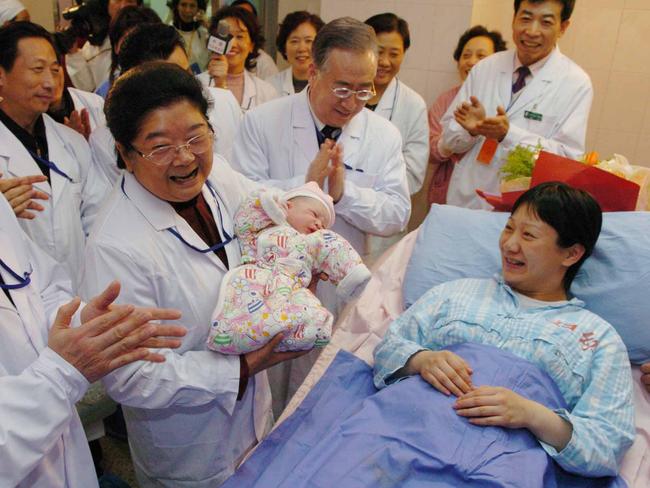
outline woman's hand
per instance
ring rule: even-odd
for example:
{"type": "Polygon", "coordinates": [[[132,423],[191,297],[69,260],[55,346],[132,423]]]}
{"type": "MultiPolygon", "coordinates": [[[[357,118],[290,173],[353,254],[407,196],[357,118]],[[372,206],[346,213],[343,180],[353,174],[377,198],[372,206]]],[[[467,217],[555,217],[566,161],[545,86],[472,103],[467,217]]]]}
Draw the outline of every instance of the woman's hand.
{"type": "Polygon", "coordinates": [[[640,367],[642,374],[641,378],[641,382],[649,393],[650,393],[650,362],[648,362],[644,364],[640,367]]]}
{"type": "Polygon", "coordinates": [[[228,72],[228,62],[226,56],[213,53],[208,64],[208,68],[207,70],[210,76],[214,80],[215,86],[221,88],[226,88],[226,79],[228,72]]]}
{"type": "Polygon", "coordinates": [[[91,127],[89,115],[88,111],[85,108],[80,111],[74,110],[71,112],[70,117],[64,117],[64,123],[67,127],[71,128],[79,133],[88,141],[91,131],[91,127]]]}
{"type": "Polygon", "coordinates": [[[455,402],[454,407],[458,415],[469,418],[470,422],[476,425],[509,427],[507,428],[527,428],[530,415],[531,401],[506,388],[501,387],[481,386],[462,396],[455,402]]]}
{"type": "Polygon", "coordinates": [[[426,381],[439,391],[446,395],[454,394],[455,396],[459,397],[473,390],[471,378],[472,370],[468,363],[459,356],[449,351],[435,351],[425,350],[415,354],[410,358],[405,367],[407,374],[413,374],[418,373],[426,381]]]}
{"type": "Polygon", "coordinates": [[[281,332],[272,338],[266,345],[259,349],[245,354],[244,357],[249,369],[249,376],[252,377],[256,374],[274,365],[287,360],[294,359],[303,355],[307,354],[310,350],[291,352],[275,352],[274,350],[285,336],[281,332]]]}
{"type": "Polygon", "coordinates": [[[504,387],[481,386],[462,396],[453,405],[458,415],[468,418],[470,423],[482,426],[497,426],[509,428],[526,428],[539,440],[554,447],[558,452],[562,451],[571,440],[573,429],[570,423],[548,408],[541,404],[523,397],[504,387]]]}

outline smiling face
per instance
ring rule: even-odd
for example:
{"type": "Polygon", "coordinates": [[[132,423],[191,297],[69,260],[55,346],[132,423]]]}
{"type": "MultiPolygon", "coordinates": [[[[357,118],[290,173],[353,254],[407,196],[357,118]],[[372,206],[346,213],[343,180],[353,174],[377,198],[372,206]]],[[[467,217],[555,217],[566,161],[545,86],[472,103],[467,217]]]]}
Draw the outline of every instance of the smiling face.
{"type": "Polygon", "coordinates": [[[524,0],[515,14],[512,27],[513,31],[513,39],[521,64],[528,66],[546,57],[554,48],[568,27],[570,20],[561,21],[562,4],[554,0],[550,0],[540,3],[531,3],[527,0],[524,0]]]}
{"type": "Polygon", "coordinates": [[[193,22],[195,17],[198,12],[198,5],[197,0],[180,0],[178,4],[177,11],[180,18],[182,22],[189,23],[193,22]]]}
{"type": "Polygon", "coordinates": [[[568,268],[579,260],[584,253],[584,247],[578,244],[565,248],[558,245],[558,234],[555,229],[543,221],[533,212],[529,208],[527,204],[522,204],[510,217],[500,237],[499,243],[502,261],[502,270],[504,281],[516,291],[532,298],[547,301],[556,301],[566,299],[563,280],[568,268]]]}
{"type": "Polygon", "coordinates": [[[184,144],[190,139],[208,131],[209,127],[202,113],[193,105],[184,99],[171,105],[154,110],[145,117],[140,125],[136,138],[131,143],[136,150],[129,150],[118,143],[118,148],[127,168],[147,190],[162,200],[174,202],[186,202],[197,196],[201,190],[212,168],[212,148],[201,154],[193,154],[186,147],[177,152],[173,161],[168,166],[160,166],[139,155],[137,151],[147,154],[162,146],[184,144]]]}
{"type": "Polygon", "coordinates": [[[25,128],[32,125],[41,114],[47,111],[50,105],[55,100],[55,92],[61,69],[52,45],[45,39],[37,37],[27,37],[19,40],[17,46],[17,55],[13,67],[8,71],[0,67],[0,94],[4,99],[0,105],[3,111],[17,123],[25,128]]]}
{"type": "Polygon", "coordinates": [[[399,72],[405,54],[403,37],[398,32],[395,31],[391,32],[384,32],[377,34],[377,38],[379,49],[377,73],[374,82],[376,87],[381,88],[387,86],[399,72]]]}
{"type": "Polygon", "coordinates": [[[293,75],[301,79],[307,79],[309,66],[312,61],[311,52],[312,45],[317,33],[315,27],[309,22],[304,22],[291,32],[287,39],[285,46],[287,60],[292,68],[293,75]]]}
{"type": "Polygon", "coordinates": [[[329,222],[328,212],[324,205],[315,198],[301,196],[293,198],[287,201],[287,222],[295,229],[299,232],[305,234],[309,234],[327,227],[329,222]]]}
{"type": "Polygon", "coordinates": [[[377,67],[377,61],[374,52],[370,51],[363,53],[333,49],[328,54],[326,62],[322,68],[318,69],[312,64],[310,68],[309,85],[310,83],[309,99],[316,116],[322,123],[336,127],[342,127],[363,109],[366,102],[357,99],[354,95],[346,99],[337,98],[332,91],[333,88],[342,87],[349,88],[353,90],[371,90],[377,67]]]}
{"type": "Polygon", "coordinates": [[[469,40],[464,47],[457,65],[460,77],[462,81],[465,81],[468,76],[471,69],[475,65],[481,60],[495,52],[493,41],[489,37],[483,36],[477,36],[469,40]]]}
{"type": "Polygon", "coordinates": [[[245,24],[239,19],[231,17],[224,18],[230,27],[230,33],[233,37],[230,49],[226,56],[228,63],[228,72],[231,74],[238,74],[243,72],[245,67],[245,62],[248,56],[255,48],[245,24]]]}

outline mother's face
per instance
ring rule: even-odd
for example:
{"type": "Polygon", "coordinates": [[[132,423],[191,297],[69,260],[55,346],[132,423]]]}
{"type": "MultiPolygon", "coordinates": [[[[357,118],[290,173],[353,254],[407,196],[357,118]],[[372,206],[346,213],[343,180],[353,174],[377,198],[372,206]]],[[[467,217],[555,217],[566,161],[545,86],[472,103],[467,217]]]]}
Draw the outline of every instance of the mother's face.
{"type": "Polygon", "coordinates": [[[212,168],[212,134],[202,113],[193,105],[186,100],[182,100],[170,105],[156,109],[147,115],[142,122],[137,135],[132,142],[133,150],[128,150],[118,143],[118,148],[127,168],[147,190],[162,200],[174,202],[184,202],[190,200],[199,194],[212,168]],[[152,151],[174,145],[173,159],[166,164],[155,164],[161,162],[158,157],[149,157],[152,151]],[[195,140],[193,144],[177,150],[176,146],[185,144],[191,139],[195,140]]]}

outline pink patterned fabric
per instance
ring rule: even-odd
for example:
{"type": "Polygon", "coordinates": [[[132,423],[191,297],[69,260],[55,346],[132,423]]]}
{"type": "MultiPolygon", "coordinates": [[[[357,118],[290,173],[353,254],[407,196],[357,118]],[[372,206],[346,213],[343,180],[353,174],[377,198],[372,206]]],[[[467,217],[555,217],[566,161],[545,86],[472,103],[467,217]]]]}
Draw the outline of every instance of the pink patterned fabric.
{"type": "Polygon", "coordinates": [[[432,177],[428,192],[428,203],[431,204],[435,203],[442,204],[446,203],[446,197],[450,179],[455,165],[465,154],[454,154],[448,158],[443,157],[438,150],[438,142],[442,134],[442,127],[440,122],[442,118],[458,93],[460,86],[457,86],[441,94],[436,100],[430,108],[428,112],[429,128],[429,140],[430,150],[429,163],[431,166],[432,177]]]}
{"type": "Polygon", "coordinates": [[[209,348],[225,354],[240,354],[259,349],[278,333],[284,333],[285,337],[276,350],[281,351],[309,349],[326,345],[330,340],[333,317],[308,288],[314,274],[326,273],[333,284],[338,286],[343,296],[359,294],[371,276],[359,255],[345,239],[332,231],[323,229],[310,234],[302,234],[288,225],[278,225],[268,214],[281,215],[282,200],[270,197],[270,193],[263,192],[254,194],[245,201],[235,216],[235,233],[240,241],[243,265],[232,270],[224,277],[208,340],[209,348]]]}

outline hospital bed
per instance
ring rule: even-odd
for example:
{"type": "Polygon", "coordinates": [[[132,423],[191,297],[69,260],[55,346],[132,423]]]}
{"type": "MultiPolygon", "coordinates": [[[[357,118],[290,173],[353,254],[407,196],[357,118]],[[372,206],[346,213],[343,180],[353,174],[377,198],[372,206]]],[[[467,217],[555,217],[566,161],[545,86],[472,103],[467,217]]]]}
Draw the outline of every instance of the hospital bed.
{"type": "MultiPolygon", "coordinates": [[[[385,253],[374,266],[373,277],[362,295],[343,311],[332,339],[266,439],[251,454],[224,487],[281,487],[315,486],[343,488],[349,486],[461,486],[436,482],[436,476],[431,476],[427,482],[409,460],[397,457],[377,463],[375,458],[389,454],[376,452],[358,462],[358,469],[339,461],[339,467],[308,458],[334,456],[325,448],[312,453],[312,449],[327,438],[330,428],[364,400],[364,395],[371,395],[373,352],[391,321],[430,287],[448,280],[465,277],[489,277],[499,270],[497,238],[507,215],[434,205],[423,225],[385,253]],[[384,465],[407,466],[387,473],[384,465]],[[375,476],[375,482],[367,484],[368,476],[375,476]],[[366,473],[357,477],[358,470],[366,473]]],[[[647,294],[650,271],[650,213],[627,213],[605,214],[603,230],[594,253],[576,277],[572,291],[586,302],[588,308],[598,313],[614,325],[625,342],[633,362],[641,363],[650,360],[650,298],[647,294]]],[[[650,395],[641,387],[639,366],[632,366],[637,433],[635,442],[624,457],[620,477],[576,483],[558,480],[557,486],[626,486],[640,488],[650,487],[650,395]]],[[[502,486],[497,476],[475,486],[502,486]]],[[[533,480],[529,486],[539,486],[539,480],[533,480]]],[[[347,457],[355,458],[354,446],[347,457]]],[[[375,436],[385,435],[376,431],[375,436]]]]}

